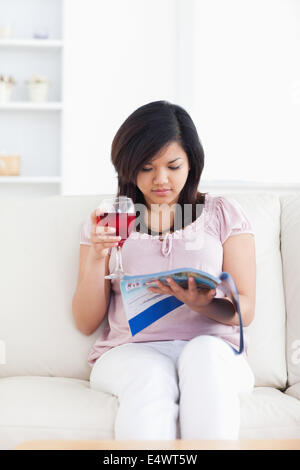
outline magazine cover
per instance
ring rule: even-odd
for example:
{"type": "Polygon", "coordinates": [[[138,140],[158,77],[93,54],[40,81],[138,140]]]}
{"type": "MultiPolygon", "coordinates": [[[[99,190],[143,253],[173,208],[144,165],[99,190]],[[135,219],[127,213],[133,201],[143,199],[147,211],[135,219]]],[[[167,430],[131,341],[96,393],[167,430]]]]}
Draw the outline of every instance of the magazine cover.
{"type": "Polygon", "coordinates": [[[148,288],[152,283],[156,279],[167,285],[166,277],[170,277],[182,287],[187,289],[188,283],[188,277],[193,276],[196,282],[198,289],[213,289],[217,287],[232,301],[239,315],[240,331],[240,354],[243,350],[244,344],[243,339],[242,322],[239,303],[238,293],[232,276],[226,272],[222,272],[218,278],[208,273],[192,268],[179,269],[136,276],[125,275],[120,282],[120,287],[125,311],[132,336],[133,336],[160,318],[183,304],[183,302],[173,296],[151,292],[148,288]]]}

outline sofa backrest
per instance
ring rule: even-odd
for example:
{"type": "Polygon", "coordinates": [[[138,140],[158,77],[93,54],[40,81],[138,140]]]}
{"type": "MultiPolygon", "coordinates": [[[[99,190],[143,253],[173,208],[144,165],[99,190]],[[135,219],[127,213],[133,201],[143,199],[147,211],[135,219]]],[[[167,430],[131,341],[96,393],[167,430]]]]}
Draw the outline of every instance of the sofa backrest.
{"type": "MultiPolygon", "coordinates": [[[[100,329],[106,327],[104,322],[91,336],[85,336],[76,329],[72,313],[72,300],[76,287],[79,264],[79,235],[82,224],[106,195],[85,196],[58,196],[29,200],[0,200],[0,290],[0,340],[4,340],[6,345],[6,364],[0,366],[0,376],[33,375],[69,377],[88,380],[91,372],[87,362],[88,352],[98,337],[100,329]]],[[[280,201],[277,195],[263,193],[259,194],[250,193],[240,194],[225,194],[240,203],[251,221],[255,232],[257,267],[257,290],[255,319],[247,329],[249,337],[249,362],[255,374],[257,386],[285,387],[287,377],[285,351],[285,311],[280,248],[280,201]]]]}
{"type": "Polygon", "coordinates": [[[261,192],[263,193],[227,194],[225,196],[235,199],[242,207],[251,221],[255,235],[256,261],[257,268],[256,279],[256,297],[255,318],[247,329],[249,340],[249,354],[248,361],[255,375],[255,386],[269,386],[285,390],[287,377],[285,350],[286,340],[286,319],[280,243],[280,219],[281,209],[279,196],[275,194],[261,192]]]}
{"type": "Polygon", "coordinates": [[[286,349],[288,377],[287,378],[287,386],[292,386],[300,382],[300,246],[299,242],[300,238],[300,197],[296,194],[291,195],[280,198],[281,204],[281,224],[282,228],[281,237],[281,246],[283,266],[285,296],[286,312],[287,312],[286,349]]]}
{"type": "Polygon", "coordinates": [[[82,223],[102,199],[98,196],[54,196],[39,199],[25,200],[0,201],[0,219],[1,223],[0,240],[0,339],[4,340],[6,345],[6,364],[0,366],[0,376],[32,375],[70,377],[81,379],[89,379],[90,369],[87,363],[87,355],[97,336],[97,332],[90,336],[85,336],[75,328],[72,312],[72,300],[76,287],[79,264],[79,234],[82,223]]]}

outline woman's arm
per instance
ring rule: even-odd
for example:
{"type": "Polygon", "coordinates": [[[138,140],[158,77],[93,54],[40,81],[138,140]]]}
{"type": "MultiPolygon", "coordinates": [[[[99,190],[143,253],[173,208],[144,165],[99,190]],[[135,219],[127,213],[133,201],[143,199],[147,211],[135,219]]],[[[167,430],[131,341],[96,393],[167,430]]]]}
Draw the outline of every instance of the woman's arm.
{"type": "MultiPolygon", "coordinates": [[[[199,308],[197,311],[214,320],[226,324],[231,325],[235,325],[239,326],[239,317],[237,311],[235,311],[233,304],[230,299],[225,297],[223,298],[214,298],[208,306],[199,308]]],[[[251,315],[252,310],[249,301],[248,297],[239,294],[240,309],[241,311],[243,326],[249,326],[249,318],[251,315]]]]}
{"type": "Polygon", "coordinates": [[[96,257],[91,247],[82,245],[80,247],[80,266],[77,287],[73,298],[72,309],[77,328],[84,334],[89,335],[95,331],[101,323],[105,316],[110,295],[111,284],[111,280],[105,280],[104,277],[108,273],[109,267],[109,254],[104,258],[100,259],[96,257]]]}
{"type": "MultiPolygon", "coordinates": [[[[222,271],[228,272],[234,279],[239,295],[241,313],[243,326],[249,326],[253,320],[255,312],[256,290],[256,265],[255,244],[254,235],[245,233],[231,236],[227,239],[223,245],[223,262],[222,271]]],[[[235,310],[231,299],[226,298],[215,298],[208,306],[199,308],[199,312],[212,319],[230,325],[239,325],[239,319],[238,314],[235,310]]]]}

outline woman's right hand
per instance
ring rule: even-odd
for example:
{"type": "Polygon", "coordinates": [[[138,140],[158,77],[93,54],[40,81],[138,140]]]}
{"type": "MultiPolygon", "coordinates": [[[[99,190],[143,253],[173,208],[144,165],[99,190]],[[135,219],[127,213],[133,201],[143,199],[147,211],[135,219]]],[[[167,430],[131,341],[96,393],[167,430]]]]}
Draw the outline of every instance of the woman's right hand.
{"type": "Polygon", "coordinates": [[[90,237],[92,248],[97,259],[104,259],[109,252],[109,248],[112,248],[113,246],[117,246],[119,241],[121,240],[121,236],[115,236],[116,231],[115,227],[104,227],[97,224],[97,218],[106,211],[95,209],[91,215],[92,225],[91,230],[90,237]]]}

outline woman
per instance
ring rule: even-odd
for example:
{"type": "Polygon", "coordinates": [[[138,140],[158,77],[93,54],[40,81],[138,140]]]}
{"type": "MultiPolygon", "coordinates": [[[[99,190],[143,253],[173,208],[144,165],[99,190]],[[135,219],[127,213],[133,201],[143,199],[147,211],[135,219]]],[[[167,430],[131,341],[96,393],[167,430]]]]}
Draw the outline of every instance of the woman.
{"type": "MultiPolygon", "coordinates": [[[[96,226],[96,209],[82,227],[80,269],[77,288],[73,301],[73,312],[77,326],[84,334],[92,334],[106,318],[107,323],[90,352],[87,363],[92,367],[90,379],[91,388],[116,395],[120,401],[115,423],[115,439],[238,439],[240,422],[240,396],[252,392],[254,385],[254,375],[247,361],[247,338],[244,330],[245,350],[240,356],[234,352],[239,346],[239,319],[231,301],[213,290],[199,292],[191,281],[188,289],[183,289],[173,282],[166,286],[158,282],[156,287],[149,287],[150,291],[173,295],[184,303],[132,337],[123,308],[119,281],[104,280],[104,274],[113,271],[115,256],[109,257],[119,240],[111,232],[96,226]]],[[[222,271],[228,271],[235,281],[239,294],[243,325],[247,327],[253,321],[255,301],[255,255],[254,234],[250,223],[240,206],[227,198],[197,191],[204,164],[204,152],[192,119],[183,108],[165,101],[157,101],[140,107],[127,118],[118,131],[112,143],[111,158],[118,175],[118,195],[126,195],[145,209],[137,219],[135,229],[122,247],[124,271],[131,274],[143,274],[185,267],[193,267],[219,276],[222,271]],[[185,217],[187,207],[191,208],[190,217],[185,217]]]]}

